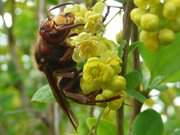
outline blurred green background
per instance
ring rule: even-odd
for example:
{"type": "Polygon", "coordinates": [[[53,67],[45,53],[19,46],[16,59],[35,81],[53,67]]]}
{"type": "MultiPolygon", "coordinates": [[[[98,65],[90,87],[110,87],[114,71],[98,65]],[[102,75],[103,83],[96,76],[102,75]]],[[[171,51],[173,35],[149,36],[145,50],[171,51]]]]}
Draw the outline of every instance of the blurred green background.
{"type": "MultiPolygon", "coordinates": [[[[70,135],[73,131],[71,126],[67,119],[55,103],[37,103],[31,102],[31,97],[36,90],[47,83],[43,75],[35,68],[31,51],[33,44],[35,44],[37,36],[39,24],[46,16],[48,8],[61,2],[57,0],[0,0],[0,135],[70,135]]],[[[180,87],[179,83],[177,83],[175,88],[166,90],[159,94],[157,91],[152,92],[152,100],[149,100],[144,107],[152,107],[161,112],[165,125],[165,135],[172,133],[175,129],[180,127],[180,118],[178,114],[180,114],[180,98],[180,92],[176,89],[180,87]]],[[[85,106],[77,105],[73,109],[80,122],[81,134],[86,135],[86,118],[91,115],[93,110],[95,115],[99,114],[99,108],[83,107],[85,106]]],[[[129,125],[130,107],[126,107],[125,128],[129,125]]],[[[112,114],[109,118],[113,123],[115,120],[115,115],[112,114]]]]}

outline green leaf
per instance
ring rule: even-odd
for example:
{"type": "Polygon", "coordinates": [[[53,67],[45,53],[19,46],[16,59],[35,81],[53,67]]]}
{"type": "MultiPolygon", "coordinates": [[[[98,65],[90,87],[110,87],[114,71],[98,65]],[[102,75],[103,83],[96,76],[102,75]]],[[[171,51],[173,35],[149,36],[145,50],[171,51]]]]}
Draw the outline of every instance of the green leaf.
{"type": "Polygon", "coordinates": [[[96,3],[93,8],[93,12],[97,13],[102,14],[104,10],[105,4],[103,1],[100,1],[96,3]]]}
{"type": "Polygon", "coordinates": [[[168,89],[168,86],[165,84],[161,84],[157,86],[156,89],[160,91],[164,91],[168,89]]]}
{"type": "Polygon", "coordinates": [[[132,131],[132,135],[161,135],[163,134],[163,130],[164,128],[163,123],[161,117],[159,113],[151,109],[147,109],[149,110],[145,110],[145,111],[140,113],[136,118],[134,122],[132,131]]]}
{"type": "Polygon", "coordinates": [[[144,103],[144,102],[146,99],[146,97],[140,92],[136,90],[132,89],[127,89],[127,91],[128,95],[133,97],[139,101],[139,102],[144,103]]]}
{"type": "Polygon", "coordinates": [[[90,130],[93,126],[95,126],[96,122],[96,119],[93,117],[89,117],[87,120],[87,125],[90,130]]]}
{"type": "Polygon", "coordinates": [[[144,102],[146,98],[141,92],[136,90],[138,86],[141,82],[142,78],[141,74],[137,71],[132,71],[134,72],[131,72],[126,75],[127,85],[127,91],[128,95],[132,96],[133,97],[138,100],[138,101],[143,103],[144,102]]]}
{"type": "Polygon", "coordinates": [[[144,89],[145,90],[147,90],[149,86],[149,84],[151,80],[151,74],[147,67],[146,68],[145,64],[142,64],[141,67],[142,77],[142,81],[144,89]]]}
{"type": "Polygon", "coordinates": [[[54,98],[50,87],[48,86],[50,85],[44,85],[44,86],[37,90],[33,96],[32,99],[32,101],[34,101],[46,103],[53,102],[54,100],[54,98]]]}
{"type": "Polygon", "coordinates": [[[156,88],[161,84],[163,79],[164,79],[163,76],[158,76],[154,78],[151,82],[149,86],[150,89],[156,88]]]}
{"type": "Polygon", "coordinates": [[[179,71],[177,72],[176,72],[169,77],[166,81],[175,82],[178,80],[179,82],[180,78],[180,71],[179,71]]]}
{"type": "Polygon", "coordinates": [[[82,120],[81,120],[77,130],[78,135],[84,135],[88,134],[88,132],[89,130],[87,125],[86,122],[85,122],[82,120]]]}
{"type": "Polygon", "coordinates": [[[134,89],[141,83],[142,77],[140,73],[141,72],[135,71],[133,71],[131,72],[126,75],[127,83],[127,89],[134,89]]]}
{"type": "Polygon", "coordinates": [[[158,77],[162,77],[161,78],[160,82],[179,81],[180,79],[180,61],[179,63],[180,55],[180,46],[179,48],[180,40],[180,34],[179,32],[176,36],[176,38],[171,44],[164,46],[166,45],[161,45],[160,49],[156,52],[152,52],[146,48],[144,46],[142,43],[139,43],[139,48],[141,56],[142,56],[145,63],[149,69],[151,73],[151,80],[157,79],[158,77]]]}
{"type": "MultiPolygon", "coordinates": [[[[114,125],[108,121],[106,120],[100,120],[100,121],[97,128],[97,135],[116,135],[116,129],[115,125],[114,125]]],[[[93,126],[95,126],[97,119],[92,117],[89,117],[87,120],[87,124],[90,130],[93,126]]]]}

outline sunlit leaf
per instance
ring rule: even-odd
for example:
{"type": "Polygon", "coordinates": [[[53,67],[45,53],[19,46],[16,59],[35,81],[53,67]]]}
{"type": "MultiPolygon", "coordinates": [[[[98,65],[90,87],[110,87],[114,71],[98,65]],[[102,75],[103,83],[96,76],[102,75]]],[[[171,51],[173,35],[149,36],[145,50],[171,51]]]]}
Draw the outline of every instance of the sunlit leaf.
{"type": "Polygon", "coordinates": [[[54,98],[50,88],[49,85],[44,85],[44,86],[37,90],[33,96],[32,99],[32,101],[40,102],[47,103],[55,101],[54,100],[54,98]]]}
{"type": "Polygon", "coordinates": [[[88,132],[89,130],[87,125],[86,122],[85,122],[81,120],[77,130],[77,134],[80,135],[84,135],[88,134],[88,132]]]}
{"type": "Polygon", "coordinates": [[[180,40],[180,34],[179,32],[176,36],[176,40],[174,40],[171,44],[164,46],[161,45],[160,49],[156,52],[152,52],[150,51],[146,48],[144,46],[141,42],[139,46],[140,49],[139,49],[145,63],[148,67],[151,73],[151,80],[158,79],[156,78],[161,78],[159,81],[159,83],[163,81],[165,82],[172,81],[176,81],[180,80],[180,61],[179,63],[180,56],[180,46],[179,48],[180,40]]]}
{"type": "Polygon", "coordinates": [[[102,14],[104,10],[105,5],[104,2],[100,1],[96,3],[93,8],[93,11],[96,13],[102,14]]]}

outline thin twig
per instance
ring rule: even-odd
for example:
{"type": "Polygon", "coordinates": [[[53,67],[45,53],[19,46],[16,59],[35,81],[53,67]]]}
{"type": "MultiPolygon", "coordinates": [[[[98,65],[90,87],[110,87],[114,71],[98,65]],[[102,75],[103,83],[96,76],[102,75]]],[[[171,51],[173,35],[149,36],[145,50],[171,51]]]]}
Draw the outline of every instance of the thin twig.
{"type": "Polygon", "coordinates": [[[121,14],[121,10],[119,11],[114,15],[113,16],[105,25],[105,27],[116,17],[120,12],[121,14]]]}
{"type": "Polygon", "coordinates": [[[124,7],[120,6],[108,5],[106,5],[107,7],[114,8],[122,9],[123,11],[124,7]]]}

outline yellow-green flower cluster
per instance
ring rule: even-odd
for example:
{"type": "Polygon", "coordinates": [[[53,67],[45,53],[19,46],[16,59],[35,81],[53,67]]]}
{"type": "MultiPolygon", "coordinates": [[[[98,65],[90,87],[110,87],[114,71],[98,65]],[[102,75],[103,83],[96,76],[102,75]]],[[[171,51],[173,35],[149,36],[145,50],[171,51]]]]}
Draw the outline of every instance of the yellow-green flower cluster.
{"type": "Polygon", "coordinates": [[[123,97],[125,96],[124,91],[126,88],[126,81],[124,77],[119,75],[118,75],[121,69],[120,65],[121,61],[118,57],[108,57],[110,58],[104,61],[102,59],[95,57],[90,57],[84,66],[83,71],[83,75],[81,79],[80,85],[83,93],[85,94],[89,94],[93,92],[98,90],[102,90],[102,93],[96,96],[96,100],[110,99],[111,98],[118,95],[122,98],[109,102],[108,104],[106,103],[103,105],[108,105],[108,107],[112,109],[116,109],[120,107],[122,100],[123,102],[123,97]]]}
{"type": "Polygon", "coordinates": [[[144,44],[146,47],[152,51],[155,51],[159,49],[160,45],[167,45],[174,41],[175,37],[175,34],[180,31],[180,0],[163,0],[165,1],[157,0],[134,0],[134,2],[137,7],[131,11],[131,15],[130,15],[132,20],[140,29],[141,30],[140,35],[140,39],[144,44]]]}
{"type": "Polygon", "coordinates": [[[114,76],[114,72],[111,66],[107,65],[100,60],[100,59],[96,57],[91,57],[93,58],[89,58],[87,62],[84,66],[83,71],[83,76],[81,80],[81,86],[83,93],[88,94],[92,92],[97,90],[102,89],[103,86],[110,81],[110,79],[114,76]],[[86,88],[86,83],[89,86],[87,87],[86,88]],[[90,86],[92,87],[89,87],[90,86]]]}
{"type": "Polygon", "coordinates": [[[88,58],[93,57],[98,57],[102,59],[109,59],[109,60],[108,61],[112,63],[112,59],[111,61],[109,58],[109,56],[117,57],[118,59],[117,52],[117,47],[115,43],[99,35],[96,35],[96,36],[91,33],[82,32],[77,36],[72,38],[70,42],[71,42],[71,45],[75,47],[73,55],[73,57],[72,57],[75,62],[80,63],[86,61],[88,58]]]}
{"type": "Polygon", "coordinates": [[[102,33],[104,31],[103,18],[102,13],[104,9],[104,2],[102,1],[98,1],[93,8],[88,10],[84,5],[77,5],[79,4],[74,5],[71,7],[66,7],[64,10],[65,13],[71,12],[72,13],[75,15],[75,24],[84,24],[84,26],[80,27],[77,28],[72,31],[73,32],[79,33],[85,31],[85,32],[96,33],[102,33]]]}
{"type": "Polygon", "coordinates": [[[126,81],[124,77],[119,75],[121,71],[121,67],[122,61],[118,54],[118,45],[104,37],[103,38],[104,27],[103,22],[103,18],[102,14],[104,9],[104,2],[101,0],[96,3],[96,4],[93,8],[89,10],[84,7],[86,6],[80,5],[73,5],[72,7],[68,7],[63,11],[73,13],[75,16],[75,24],[81,23],[85,25],[80,28],[76,28],[72,31],[78,34],[77,36],[73,36],[68,40],[74,48],[72,59],[77,63],[77,67],[80,66],[79,70],[82,71],[82,76],[80,80],[80,85],[81,91],[84,95],[88,95],[94,92],[102,90],[102,92],[96,96],[94,100],[101,100],[110,99],[116,97],[121,97],[113,100],[109,100],[109,102],[102,104],[97,105],[103,105],[107,106],[111,109],[118,109],[121,105],[124,99],[126,86],[126,81]]]}

